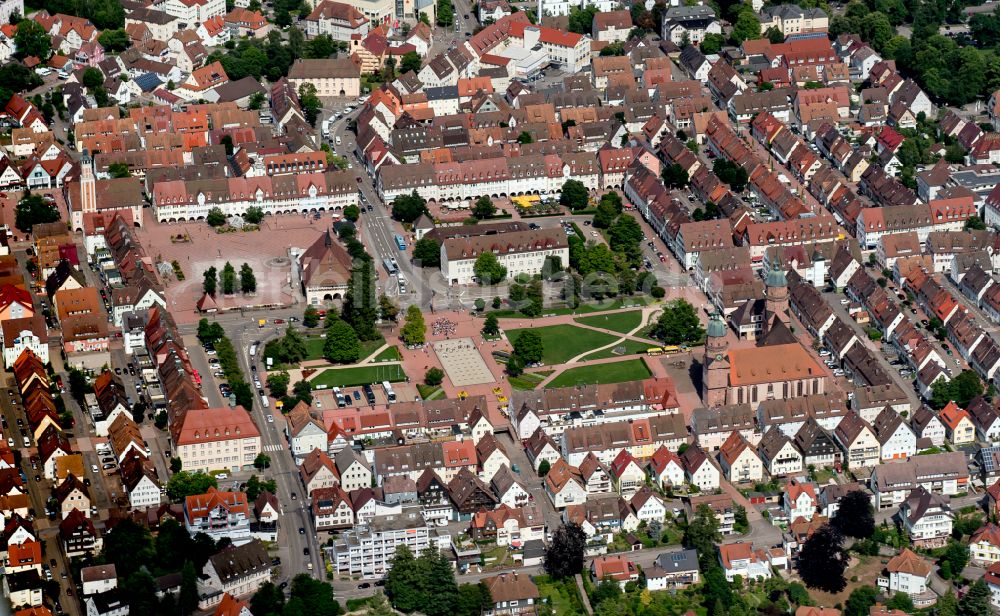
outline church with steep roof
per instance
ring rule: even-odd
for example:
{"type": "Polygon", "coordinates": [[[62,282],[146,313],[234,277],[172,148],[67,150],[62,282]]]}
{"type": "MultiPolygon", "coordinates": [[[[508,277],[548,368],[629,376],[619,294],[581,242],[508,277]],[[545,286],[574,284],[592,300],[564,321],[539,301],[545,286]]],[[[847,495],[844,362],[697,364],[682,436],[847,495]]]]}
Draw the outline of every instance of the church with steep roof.
{"type": "Polygon", "coordinates": [[[765,277],[765,298],[756,302],[761,328],[754,347],[729,349],[728,328],[719,315],[714,314],[708,326],[703,366],[702,391],[704,405],[711,407],[735,404],[750,404],[755,408],[765,400],[790,398],[825,393],[829,385],[830,373],[794,336],[789,327],[789,290],[786,275],[776,264],[765,277]]]}

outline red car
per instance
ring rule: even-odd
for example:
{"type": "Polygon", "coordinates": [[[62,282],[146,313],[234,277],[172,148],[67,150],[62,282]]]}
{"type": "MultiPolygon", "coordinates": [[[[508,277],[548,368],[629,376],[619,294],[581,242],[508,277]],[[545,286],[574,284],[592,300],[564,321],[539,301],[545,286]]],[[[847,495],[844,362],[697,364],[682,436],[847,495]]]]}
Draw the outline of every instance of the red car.
{"type": "Polygon", "coordinates": [[[285,320],[281,319],[276,319],[275,318],[274,323],[279,325],[285,323],[285,320]]]}

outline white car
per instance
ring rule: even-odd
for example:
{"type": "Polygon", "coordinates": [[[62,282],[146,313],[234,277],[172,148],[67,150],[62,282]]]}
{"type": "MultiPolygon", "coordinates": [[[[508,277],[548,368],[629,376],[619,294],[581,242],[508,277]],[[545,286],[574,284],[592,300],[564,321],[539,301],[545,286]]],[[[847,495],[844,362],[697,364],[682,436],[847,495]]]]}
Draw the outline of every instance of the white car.
{"type": "Polygon", "coordinates": [[[7,442],[9,447],[13,448],[14,446],[15,448],[15,442],[13,438],[12,437],[8,437],[7,442]]]}
{"type": "Polygon", "coordinates": [[[267,418],[268,423],[274,423],[274,419],[273,415],[269,414],[268,413],[267,418]]]}
{"type": "Polygon", "coordinates": [[[92,464],[91,469],[94,474],[99,474],[100,471],[97,465],[93,465],[92,464]]]}

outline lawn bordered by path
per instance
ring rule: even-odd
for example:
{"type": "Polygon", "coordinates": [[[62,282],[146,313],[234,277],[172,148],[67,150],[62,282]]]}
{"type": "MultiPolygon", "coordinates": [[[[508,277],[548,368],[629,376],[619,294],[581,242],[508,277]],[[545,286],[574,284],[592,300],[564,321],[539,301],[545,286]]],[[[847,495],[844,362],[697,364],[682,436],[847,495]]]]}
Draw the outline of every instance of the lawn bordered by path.
{"type": "Polygon", "coordinates": [[[645,379],[651,376],[651,372],[642,359],[633,359],[620,362],[604,363],[568,369],[558,375],[547,384],[546,388],[568,387],[576,385],[618,383],[628,381],[645,379]]]}
{"type": "Polygon", "coordinates": [[[543,348],[543,363],[549,366],[561,364],[574,357],[586,352],[615,342],[619,338],[613,335],[567,324],[511,330],[506,331],[507,339],[513,344],[517,339],[521,332],[531,330],[538,332],[542,338],[543,348]]]}
{"type": "Polygon", "coordinates": [[[392,364],[390,365],[370,365],[346,368],[332,368],[324,370],[309,381],[314,389],[322,385],[329,387],[349,387],[377,383],[387,380],[391,382],[398,382],[403,381],[407,378],[400,364],[392,364]]]}
{"type": "Polygon", "coordinates": [[[397,346],[393,345],[384,350],[376,356],[372,358],[371,362],[397,361],[401,361],[402,357],[397,346]]]}
{"type": "Polygon", "coordinates": [[[644,354],[649,348],[661,346],[661,344],[652,341],[644,342],[627,339],[627,340],[610,348],[595,352],[584,357],[579,361],[583,362],[595,360],[619,357],[623,357],[631,355],[644,354]],[[613,353],[614,349],[621,346],[625,347],[625,352],[620,354],[613,353]]]}
{"type": "MultiPolygon", "coordinates": [[[[307,352],[307,356],[304,361],[316,360],[320,360],[324,359],[323,351],[326,340],[320,334],[310,335],[305,337],[305,344],[307,352]]],[[[359,361],[363,361],[380,348],[386,344],[385,338],[379,337],[378,339],[370,341],[364,341],[360,342],[361,351],[359,361]]],[[[389,359],[402,360],[397,350],[395,358],[386,357],[385,359],[389,359]]],[[[380,358],[392,349],[388,349],[378,356],[380,358]]]]}
{"type": "Polygon", "coordinates": [[[627,334],[641,325],[642,321],[642,310],[634,310],[584,317],[579,317],[574,320],[578,323],[592,327],[614,331],[624,334],[627,334]]]}
{"type": "Polygon", "coordinates": [[[527,317],[517,310],[506,309],[488,310],[487,313],[493,314],[498,318],[542,318],[548,316],[573,315],[577,314],[582,315],[617,310],[623,308],[640,308],[658,301],[649,296],[636,295],[624,299],[618,298],[613,300],[588,304],[583,304],[575,308],[564,306],[548,306],[543,309],[543,314],[538,317],[527,317]]]}
{"type": "Polygon", "coordinates": [[[552,371],[548,371],[543,373],[523,373],[517,377],[509,377],[508,380],[514,390],[532,390],[548,376],[552,371]]]}

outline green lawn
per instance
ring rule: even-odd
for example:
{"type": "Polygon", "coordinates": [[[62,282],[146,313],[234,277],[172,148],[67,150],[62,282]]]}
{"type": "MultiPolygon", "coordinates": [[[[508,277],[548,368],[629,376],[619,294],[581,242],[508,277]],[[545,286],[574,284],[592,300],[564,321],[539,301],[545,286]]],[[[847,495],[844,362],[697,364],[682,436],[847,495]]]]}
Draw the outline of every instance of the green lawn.
{"type": "Polygon", "coordinates": [[[633,359],[620,362],[598,364],[569,369],[563,372],[546,385],[551,388],[566,387],[581,384],[600,384],[617,383],[648,378],[652,374],[642,359],[633,359]]]}
{"type": "Polygon", "coordinates": [[[325,342],[325,338],[322,338],[318,336],[307,336],[305,339],[307,354],[306,360],[318,360],[323,359],[323,349],[325,342]]]}
{"type": "Polygon", "coordinates": [[[625,334],[640,326],[642,319],[642,312],[638,310],[575,318],[575,321],[582,324],[603,329],[607,329],[625,334]]]}
{"type": "Polygon", "coordinates": [[[399,364],[389,365],[369,365],[346,368],[338,368],[326,369],[310,381],[314,388],[321,385],[332,387],[336,386],[343,387],[357,386],[385,381],[397,382],[404,381],[406,376],[399,364]]]}
{"type": "MultiPolygon", "coordinates": [[[[546,306],[540,318],[545,316],[562,315],[586,314],[616,310],[622,308],[632,308],[646,306],[656,301],[652,297],[643,295],[635,295],[627,297],[611,299],[591,304],[584,304],[574,308],[569,308],[564,305],[546,306]]],[[[506,309],[490,310],[486,313],[493,314],[498,318],[530,318],[515,310],[506,309]]]]}
{"type": "Polygon", "coordinates": [[[558,581],[552,580],[546,574],[533,577],[542,599],[547,601],[551,607],[553,613],[562,616],[573,616],[585,614],[578,590],[573,578],[558,581]]]}
{"type": "Polygon", "coordinates": [[[372,359],[373,362],[392,361],[400,361],[402,358],[397,346],[394,345],[387,348],[372,359]]]}
{"type": "Polygon", "coordinates": [[[509,377],[508,380],[513,388],[519,390],[532,390],[545,379],[548,374],[538,373],[523,373],[517,377],[509,377]]]}
{"type": "Polygon", "coordinates": [[[626,340],[619,345],[593,353],[583,357],[581,361],[587,361],[625,356],[629,355],[644,354],[646,350],[652,347],[662,346],[661,344],[650,341],[642,342],[631,340],[626,340]],[[620,354],[613,351],[620,346],[625,347],[625,352],[620,354]]]}
{"type": "MultiPolygon", "coordinates": [[[[571,358],[590,350],[615,342],[618,338],[612,335],[567,324],[531,328],[541,335],[543,346],[543,355],[542,362],[547,365],[556,365],[564,363],[571,358]]],[[[517,329],[506,331],[508,340],[513,344],[523,330],[517,329]]]]}
{"type": "MultiPolygon", "coordinates": [[[[315,336],[306,336],[305,341],[307,352],[306,360],[319,360],[323,359],[323,349],[325,342],[325,338],[315,335],[315,336]]],[[[381,336],[377,339],[372,341],[364,341],[360,343],[361,349],[360,360],[366,359],[369,356],[376,350],[385,344],[385,340],[381,336]]],[[[391,358],[397,360],[401,359],[397,349],[396,356],[391,358]]],[[[383,353],[378,357],[382,357],[383,353]]]]}

